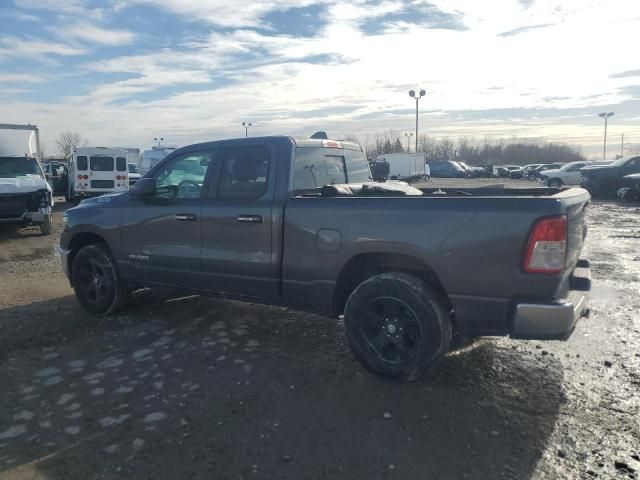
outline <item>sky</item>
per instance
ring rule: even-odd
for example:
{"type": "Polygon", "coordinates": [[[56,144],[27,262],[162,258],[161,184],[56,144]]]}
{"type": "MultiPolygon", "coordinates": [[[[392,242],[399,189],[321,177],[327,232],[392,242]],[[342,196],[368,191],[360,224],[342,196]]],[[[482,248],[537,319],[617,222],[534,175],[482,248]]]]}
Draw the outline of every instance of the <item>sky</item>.
{"type": "MultiPolygon", "coordinates": [[[[155,137],[164,137],[167,144],[178,145],[245,135],[241,122],[251,122],[250,134],[307,136],[318,130],[326,130],[333,139],[355,134],[364,141],[377,132],[393,129],[402,133],[415,131],[415,103],[407,91],[425,89],[427,94],[420,101],[420,133],[438,137],[492,139],[517,137],[575,144],[589,157],[601,157],[604,128],[599,112],[614,112],[608,127],[608,158],[621,151],[621,134],[625,133],[625,152],[640,151],[640,2],[636,0],[348,0],[20,0],[0,0],[0,123],[30,123],[39,126],[46,154],[54,154],[57,135],[66,130],[80,132],[92,146],[131,146],[149,149],[155,137]]],[[[0,145],[6,153],[24,153],[27,134],[2,131],[0,145]]]]}

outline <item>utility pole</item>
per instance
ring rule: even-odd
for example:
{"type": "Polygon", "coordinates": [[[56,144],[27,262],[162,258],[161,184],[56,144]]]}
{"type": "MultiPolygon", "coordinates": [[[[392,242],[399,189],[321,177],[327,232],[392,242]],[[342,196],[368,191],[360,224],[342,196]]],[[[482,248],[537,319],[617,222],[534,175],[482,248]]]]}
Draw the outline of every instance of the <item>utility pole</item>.
{"type": "Polygon", "coordinates": [[[242,122],[242,125],[245,129],[245,138],[248,138],[248,130],[252,125],[252,123],[248,122],[242,122]]]}
{"type": "Polygon", "coordinates": [[[415,143],[415,151],[417,154],[418,148],[418,128],[419,106],[419,100],[426,95],[426,91],[422,88],[417,96],[414,90],[410,90],[409,92],[409,96],[413,98],[415,98],[416,104],[416,120],[415,143]]]}
{"type": "MultiPolygon", "coordinates": [[[[413,135],[413,133],[404,133],[404,136],[407,137],[407,153],[410,153],[410,139],[413,135]]],[[[417,153],[417,150],[416,151],[417,153]]]]}
{"type": "Polygon", "coordinates": [[[614,115],[614,112],[603,112],[599,114],[599,117],[603,118],[605,122],[604,138],[603,155],[603,160],[606,160],[606,152],[607,136],[607,132],[608,118],[614,115]]]}

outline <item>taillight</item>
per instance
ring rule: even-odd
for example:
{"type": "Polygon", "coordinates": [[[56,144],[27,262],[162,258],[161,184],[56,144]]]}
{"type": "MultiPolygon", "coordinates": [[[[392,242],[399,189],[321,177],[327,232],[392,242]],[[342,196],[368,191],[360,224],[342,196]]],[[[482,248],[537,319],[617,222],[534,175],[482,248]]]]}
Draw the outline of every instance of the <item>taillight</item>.
{"type": "Polygon", "coordinates": [[[539,220],[534,225],[529,238],[523,262],[523,268],[528,273],[555,274],[561,273],[565,269],[567,250],[567,220],[566,216],[558,216],[539,220]]]}
{"type": "Polygon", "coordinates": [[[77,177],[80,181],[81,179],[82,181],[83,177],[82,175],[78,175],[77,177]]]}
{"type": "Polygon", "coordinates": [[[88,175],[84,175],[84,179],[87,180],[89,178],[88,175]]]}
{"type": "Polygon", "coordinates": [[[342,143],[336,141],[328,140],[322,140],[322,146],[326,148],[343,148],[343,147],[342,143]]]}

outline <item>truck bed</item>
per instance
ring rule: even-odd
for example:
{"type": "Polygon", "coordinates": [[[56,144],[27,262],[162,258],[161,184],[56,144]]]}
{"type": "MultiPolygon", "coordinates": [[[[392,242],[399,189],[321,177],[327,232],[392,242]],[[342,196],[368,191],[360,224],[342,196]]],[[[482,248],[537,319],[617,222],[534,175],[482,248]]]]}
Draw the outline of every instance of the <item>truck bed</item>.
{"type": "Polygon", "coordinates": [[[590,198],[588,192],[580,188],[562,189],[539,188],[521,189],[483,187],[463,189],[443,189],[421,188],[423,195],[409,197],[398,195],[371,196],[343,195],[331,197],[311,194],[290,198],[285,206],[284,253],[282,264],[283,289],[287,304],[310,307],[321,313],[339,314],[341,306],[339,292],[343,267],[361,258],[365,259],[383,252],[401,263],[403,268],[414,265],[431,272],[450,299],[459,327],[470,335],[508,334],[510,329],[508,322],[510,306],[518,299],[561,299],[570,289],[570,279],[577,263],[585,234],[584,219],[585,210],[590,198]],[[557,276],[527,274],[523,270],[521,264],[529,233],[536,219],[555,215],[566,215],[568,219],[569,241],[566,273],[557,276]]]}

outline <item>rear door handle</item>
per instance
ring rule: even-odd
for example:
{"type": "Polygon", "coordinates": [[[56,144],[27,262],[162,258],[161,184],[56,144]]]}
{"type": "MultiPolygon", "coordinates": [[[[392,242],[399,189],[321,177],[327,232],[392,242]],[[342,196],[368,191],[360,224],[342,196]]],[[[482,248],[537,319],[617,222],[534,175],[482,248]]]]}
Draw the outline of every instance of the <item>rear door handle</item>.
{"type": "Polygon", "coordinates": [[[260,215],[240,215],[236,218],[238,222],[247,223],[262,223],[263,219],[264,218],[260,215]]]}
{"type": "Polygon", "coordinates": [[[174,217],[175,220],[184,221],[195,221],[197,217],[196,216],[195,214],[175,214],[174,217]]]}

